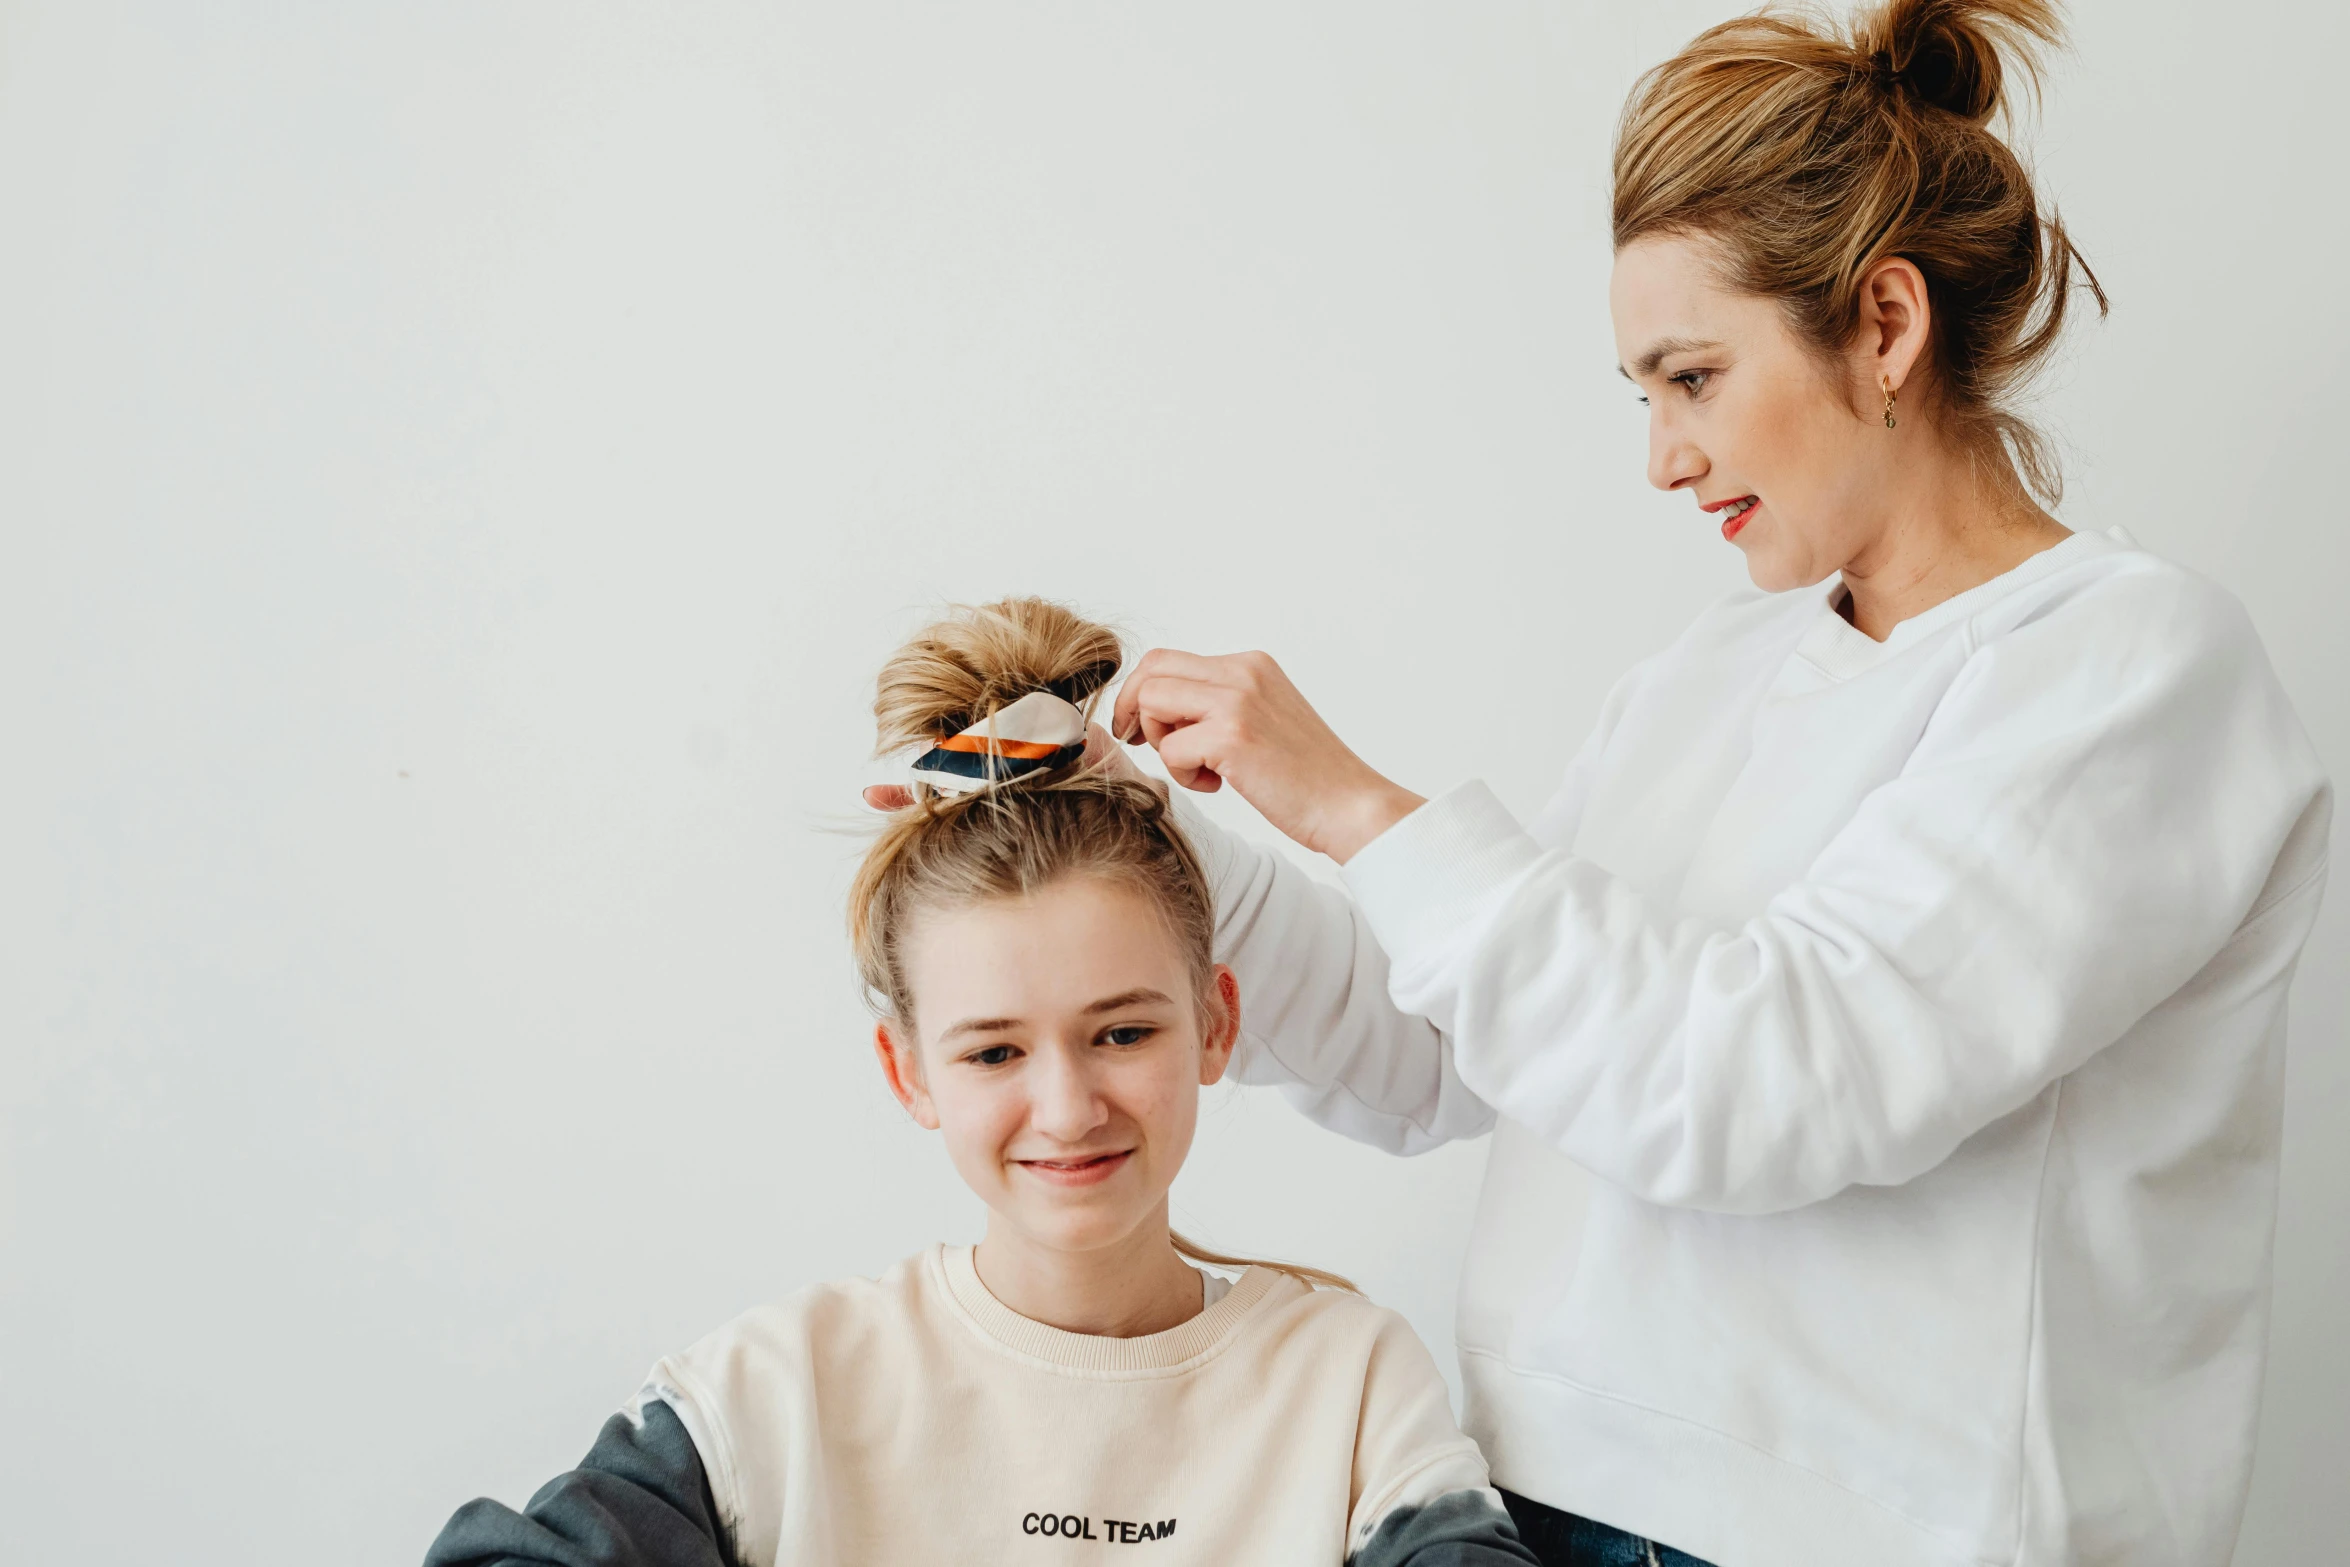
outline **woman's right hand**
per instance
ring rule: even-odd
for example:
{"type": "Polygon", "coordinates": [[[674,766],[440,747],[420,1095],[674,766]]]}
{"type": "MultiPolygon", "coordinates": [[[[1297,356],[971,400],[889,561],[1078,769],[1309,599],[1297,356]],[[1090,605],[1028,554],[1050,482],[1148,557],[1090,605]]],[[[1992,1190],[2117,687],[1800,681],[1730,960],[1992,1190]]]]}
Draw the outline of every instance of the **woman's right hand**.
{"type": "Polygon", "coordinates": [[[1121,686],[1110,728],[1129,743],[1147,742],[1157,751],[1172,778],[1186,788],[1211,793],[1229,782],[1268,822],[1300,845],[1342,863],[1426,801],[1372,769],[1338,737],[1272,658],[1261,652],[1208,657],[1162,648],[1147,652],[1121,686]]]}

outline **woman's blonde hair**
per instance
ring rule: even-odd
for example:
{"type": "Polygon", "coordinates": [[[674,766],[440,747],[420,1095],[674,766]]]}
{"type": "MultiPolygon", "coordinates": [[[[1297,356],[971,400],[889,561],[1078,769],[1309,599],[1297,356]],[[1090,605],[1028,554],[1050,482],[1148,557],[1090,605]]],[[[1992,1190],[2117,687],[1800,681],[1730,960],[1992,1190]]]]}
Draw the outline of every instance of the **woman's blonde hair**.
{"type": "Polygon", "coordinates": [[[1859,279],[1881,259],[1905,257],[1925,276],[1933,312],[1925,399],[1954,441],[1985,456],[2003,453],[2023,486],[2051,505],[2061,496],[2061,468],[2047,438],[2012,408],[2012,400],[2061,335],[2076,266],[2103,314],[2107,298],[2052,208],[2044,212],[2029,172],[1991,123],[2012,105],[2011,71],[2037,86],[2040,50],[2062,44],[2062,26],[2053,0],[1885,0],[1862,9],[1845,29],[1812,13],[1770,11],[1716,25],[1638,80],[1622,114],[1614,156],[1613,237],[1617,249],[1655,233],[1697,236],[1714,248],[1729,287],[1780,301],[1793,330],[1826,359],[1844,352],[1859,325],[1859,279]]]}
{"type": "MultiPolygon", "coordinates": [[[[916,786],[912,803],[892,813],[869,848],[851,885],[847,919],[857,967],[869,1001],[878,1013],[912,1030],[915,1011],[903,960],[903,942],[916,911],[1028,896],[1069,877],[1093,877],[1141,892],[1164,918],[1190,969],[1196,1013],[1204,1022],[1221,1012],[1213,955],[1214,917],[1209,878],[1158,787],[1112,775],[1078,761],[955,796],[916,786]]],[[[1120,666],[1123,652],[1116,633],[1043,598],[1014,598],[959,608],[916,634],[884,664],[876,686],[877,755],[899,753],[953,736],[1035,691],[1050,691],[1088,712],[1120,666]]],[[[1229,1267],[1267,1266],[1322,1285],[1353,1289],[1344,1278],[1314,1268],[1223,1255],[1175,1235],[1175,1250],[1196,1261],[1229,1267]]]]}

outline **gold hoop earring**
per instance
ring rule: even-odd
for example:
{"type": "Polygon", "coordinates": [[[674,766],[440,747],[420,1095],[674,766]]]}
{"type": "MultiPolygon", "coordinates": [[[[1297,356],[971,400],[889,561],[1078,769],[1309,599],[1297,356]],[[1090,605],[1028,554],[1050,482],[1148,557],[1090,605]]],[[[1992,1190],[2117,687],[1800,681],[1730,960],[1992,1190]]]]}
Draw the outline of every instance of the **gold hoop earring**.
{"type": "Polygon", "coordinates": [[[1883,412],[1884,427],[1890,430],[1896,428],[1895,408],[1896,392],[1888,376],[1884,381],[1885,397],[1883,412]]]}

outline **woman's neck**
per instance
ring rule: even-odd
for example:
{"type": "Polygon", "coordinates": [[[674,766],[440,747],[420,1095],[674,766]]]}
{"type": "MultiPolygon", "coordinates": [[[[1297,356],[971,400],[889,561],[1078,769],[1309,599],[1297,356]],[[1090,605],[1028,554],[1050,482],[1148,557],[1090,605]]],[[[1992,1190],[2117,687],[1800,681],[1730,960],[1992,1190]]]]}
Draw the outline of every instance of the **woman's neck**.
{"type": "Polygon", "coordinates": [[[1994,474],[1960,454],[1945,454],[1941,461],[1910,471],[1898,494],[1888,497],[1886,529],[1842,568],[1848,599],[1838,606],[1848,621],[1869,637],[1882,641],[1897,624],[2005,573],[2069,536],[2069,531],[2033,501],[2003,463],[1994,474]]]}
{"type": "Polygon", "coordinates": [[[1199,1314],[1203,1304],[1202,1276],[1174,1252],[1163,1211],[1155,1224],[1146,1223],[1121,1240],[1103,1248],[1074,1251],[1045,1246],[991,1214],[987,1232],[973,1258],[982,1283],[1001,1304],[1024,1317],[1068,1332],[1109,1337],[1136,1337],[1171,1329],[1199,1314]]]}

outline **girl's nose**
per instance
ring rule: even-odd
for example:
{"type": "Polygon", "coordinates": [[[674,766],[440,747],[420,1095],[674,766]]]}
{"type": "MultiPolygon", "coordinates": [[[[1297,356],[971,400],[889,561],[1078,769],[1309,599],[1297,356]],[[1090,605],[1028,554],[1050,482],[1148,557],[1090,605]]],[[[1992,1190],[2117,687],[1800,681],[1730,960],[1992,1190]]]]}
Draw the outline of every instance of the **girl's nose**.
{"type": "Polygon", "coordinates": [[[1039,1063],[1033,1079],[1030,1120],[1036,1129],[1066,1143],[1079,1143],[1108,1120],[1108,1110],[1081,1053],[1049,1049],[1039,1063]]]}

